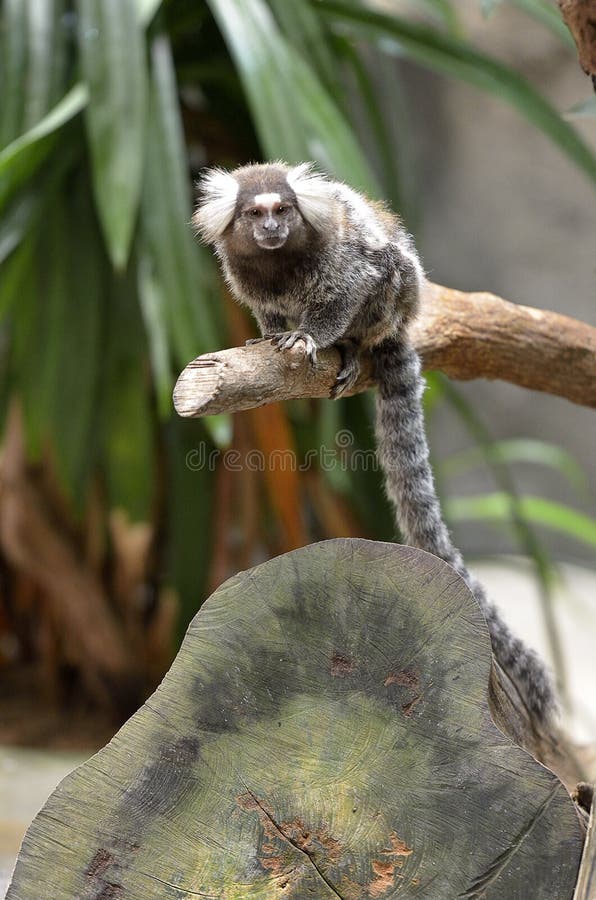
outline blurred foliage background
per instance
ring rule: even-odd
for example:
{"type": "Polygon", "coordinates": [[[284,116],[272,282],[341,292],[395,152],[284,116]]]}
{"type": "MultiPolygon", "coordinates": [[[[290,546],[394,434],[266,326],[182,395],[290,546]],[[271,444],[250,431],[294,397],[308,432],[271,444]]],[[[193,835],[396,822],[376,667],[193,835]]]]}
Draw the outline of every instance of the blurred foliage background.
{"type": "MultiPolygon", "coordinates": [[[[22,686],[64,706],[128,713],[162,676],[191,617],[211,589],[236,570],[314,540],[339,536],[396,537],[378,472],[371,466],[321,464],[321,446],[351,454],[374,451],[370,398],[286,405],[208,421],[181,421],[172,413],[171,394],[176,374],[200,352],[244,342],[255,326],[227,297],[211,253],[197,244],[191,232],[192,185],[202,166],[280,157],[293,163],[312,158],[326,171],[390,202],[416,234],[422,222],[410,136],[413,111],[404,79],[404,61],[464,82],[507,103],[580,171],[588,191],[596,185],[596,157],[571,123],[522,75],[469,40],[455,1],[423,0],[410,5],[390,0],[2,0],[0,7],[0,415],[3,445],[0,463],[0,657],[5,701],[22,686]],[[231,449],[241,454],[291,452],[302,465],[224,465],[224,452],[231,449]]],[[[472,448],[438,470],[440,486],[450,473],[484,465],[491,470],[497,491],[469,496],[444,496],[450,520],[486,521],[508,531],[510,546],[532,558],[556,658],[560,653],[548,603],[557,564],[542,538],[545,527],[591,547],[596,546],[596,523],[588,514],[544,496],[524,496],[516,484],[515,467],[520,461],[550,467],[584,489],[584,474],[566,450],[534,440],[497,441],[459,389],[433,374],[427,394],[428,416],[446,404],[468,429],[472,448]]],[[[548,28],[572,62],[573,41],[549,0],[516,0],[529,30],[548,28]]],[[[499,2],[483,0],[487,16],[499,2]]]]}

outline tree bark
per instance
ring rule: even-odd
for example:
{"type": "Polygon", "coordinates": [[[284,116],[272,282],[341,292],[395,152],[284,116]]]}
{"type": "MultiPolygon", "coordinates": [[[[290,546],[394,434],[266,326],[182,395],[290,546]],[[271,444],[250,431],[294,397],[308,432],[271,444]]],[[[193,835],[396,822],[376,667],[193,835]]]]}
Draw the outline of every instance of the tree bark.
{"type": "Polygon", "coordinates": [[[580,65],[586,74],[591,76],[596,91],[596,0],[558,0],[562,16],[573,37],[577,47],[580,65]]]}
{"type": "MultiPolygon", "coordinates": [[[[428,283],[420,315],[410,328],[410,334],[426,369],[439,369],[453,379],[466,380],[477,378],[498,379],[565,398],[581,405],[596,407],[596,328],[560,314],[515,304],[485,292],[467,293],[428,283]]],[[[180,375],[174,391],[174,406],[182,417],[194,417],[244,410],[276,401],[299,398],[329,397],[340,363],[339,353],[334,348],[320,352],[314,369],[305,361],[302,344],[284,353],[277,352],[268,341],[254,345],[206,354],[193,360],[180,375]]],[[[361,376],[350,393],[358,393],[374,385],[370,356],[363,355],[361,376]]]]}

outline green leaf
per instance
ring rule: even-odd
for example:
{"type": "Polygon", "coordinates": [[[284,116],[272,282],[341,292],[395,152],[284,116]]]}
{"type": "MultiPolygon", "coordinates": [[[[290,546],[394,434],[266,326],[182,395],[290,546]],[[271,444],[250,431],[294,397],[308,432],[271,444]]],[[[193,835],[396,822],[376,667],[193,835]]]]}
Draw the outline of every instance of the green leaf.
{"type": "Polygon", "coordinates": [[[147,401],[147,386],[138,360],[131,360],[127,367],[120,367],[121,379],[111,378],[107,388],[103,455],[105,460],[108,498],[111,509],[123,509],[133,522],[150,522],[155,496],[155,481],[152,426],[149,405],[147,401]]]}
{"type": "Polygon", "coordinates": [[[326,170],[373,195],[380,195],[379,187],[356,137],[336,105],[308,64],[283,36],[266,4],[260,0],[208,0],[209,5],[233,56],[244,86],[264,154],[270,158],[282,158],[291,163],[314,159],[326,170]]]}
{"type": "Polygon", "coordinates": [[[596,185],[596,157],[578,134],[540,94],[518,74],[497,60],[476,50],[465,42],[424,25],[413,23],[395,15],[385,14],[337,0],[318,0],[317,6],[334,21],[358,26],[358,34],[368,33],[375,39],[382,39],[384,49],[388,48],[387,39],[395,41],[401,51],[432,70],[459,78],[506,101],[519,110],[525,118],[545,133],[596,185]]]}
{"type": "Polygon", "coordinates": [[[97,413],[100,375],[103,364],[103,340],[105,333],[106,306],[105,301],[108,262],[103,251],[101,235],[94,212],[90,186],[83,175],[73,181],[71,194],[67,197],[65,230],[63,240],[64,292],[58,303],[52,349],[56,357],[53,367],[55,373],[54,388],[50,403],[52,442],[55,448],[59,474],[65,489],[80,514],[84,511],[87,495],[86,489],[89,477],[97,460],[96,442],[93,438],[98,426],[97,413]],[[70,251],[76,245],[76,254],[70,251]]]}
{"type": "Polygon", "coordinates": [[[94,442],[90,439],[96,420],[96,397],[102,341],[100,330],[102,319],[103,289],[99,261],[103,258],[96,248],[102,245],[94,221],[90,198],[79,178],[69,196],[55,197],[42,222],[36,222],[33,230],[10,260],[14,277],[19,274],[18,306],[13,304],[18,363],[17,380],[23,399],[29,452],[35,459],[43,446],[52,450],[58,484],[80,512],[85,502],[85,487],[94,458],[94,442]],[[22,265],[33,260],[31,281],[22,265]],[[77,254],[68,252],[76,240],[77,254]]]}
{"type": "Polygon", "coordinates": [[[86,87],[82,84],[76,84],[62,99],[40,122],[3,149],[0,155],[0,175],[4,175],[22,152],[56,131],[81,111],[87,104],[89,95],[86,87]]]}
{"type": "Polygon", "coordinates": [[[21,0],[26,8],[28,57],[24,96],[23,120],[25,129],[29,129],[39,122],[57,102],[64,92],[63,81],[66,64],[66,32],[63,18],[65,11],[65,0],[21,0]]]}
{"type": "Polygon", "coordinates": [[[308,0],[269,0],[269,4],[285,37],[313,67],[328,89],[338,89],[338,81],[337,60],[332,50],[320,16],[318,16],[308,0]]]}
{"type": "Polygon", "coordinates": [[[144,27],[147,27],[155,16],[158,10],[162,4],[163,0],[136,0],[137,8],[137,12],[139,20],[144,27]]]}
{"type": "MultiPolygon", "coordinates": [[[[26,233],[31,222],[37,205],[37,199],[36,191],[32,189],[18,195],[0,220],[0,264],[1,266],[19,244],[26,233]]],[[[0,300],[0,309],[2,305],[0,300]]]]}
{"type": "Polygon", "coordinates": [[[134,0],[78,0],[79,20],[79,41],[81,68],[89,89],[89,103],[86,110],[86,125],[91,157],[95,198],[109,254],[115,267],[123,270],[128,259],[140,200],[142,174],[146,142],[146,114],[147,82],[144,36],[134,0]]]}
{"type": "Polygon", "coordinates": [[[9,257],[2,264],[2,276],[0,280],[0,325],[2,325],[7,315],[13,311],[18,303],[20,315],[26,309],[27,305],[22,299],[27,292],[35,267],[36,255],[35,246],[36,236],[29,231],[9,257]]]}
{"type": "MultiPolygon", "coordinates": [[[[70,299],[69,290],[67,218],[64,197],[60,197],[51,205],[44,228],[40,230],[40,242],[38,262],[35,268],[39,284],[44,286],[43,303],[40,296],[37,301],[37,313],[39,321],[38,333],[34,339],[37,346],[36,355],[38,388],[36,392],[37,415],[40,419],[44,440],[50,434],[53,438],[53,407],[56,398],[61,389],[62,369],[66,349],[63,345],[64,331],[68,326],[70,299]]],[[[68,413],[73,416],[72,406],[68,413]]]]}
{"type": "MultiPolygon", "coordinates": [[[[523,516],[535,524],[552,529],[591,546],[596,546],[596,520],[565,505],[536,496],[519,496],[518,501],[523,516]]],[[[482,521],[500,523],[511,522],[511,498],[502,491],[489,494],[470,497],[450,497],[445,504],[447,515],[453,521],[482,521]]]]}
{"type": "Polygon", "coordinates": [[[509,467],[499,454],[498,445],[492,439],[489,431],[475,411],[458,390],[444,377],[435,373],[435,381],[439,381],[443,394],[459,414],[478,446],[500,489],[506,511],[505,520],[512,531],[521,549],[533,563],[540,592],[542,614],[556,674],[559,691],[563,703],[568,705],[566,664],[559,632],[554,615],[553,586],[556,574],[556,565],[528,517],[523,498],[519,494],[509,467]]]}
{"type": "Polygon", "coordinates": [[[187,162],[179,109],[175,77],[168,39],[160,35],[151,44],[151,93],[147,156],[142,206],[142,231],[156,265],[156,273],[167,298],[168,326],[177,359],[183,365],[201,353],[212,350],[220,344],[211,311],[212,304],[219,302],[215,268],[204,248],[199,248],[193,237],[190,225],[191,209],[187,162]]]}
{"type": "Polygon", "coordinates": [[[308,158],[307,137],[297,125],[298,111],[294,108],[290,74],[282,65],[281,57],[287,53],[287,63],[291,68],[290,53],[294,59],[296,55],[281,35],[268,8],[257,0],[208,0],[209,5],[230,50],[243,83],[256,128],[265,154],[272,158],[279,156],[291,162],[296,162],[308,158]],[[285,97],[281,96],[280,83],[290,93],[285,97]]]}
{"type": "Polygon", "coordinates": [[[18,278],[19,290],[18,303],[13,305],[12,323],[15,346],[16,381],[23,406],[26,445],[29,457],[37,461],[52,435],[52,402],[59,388],[61,357],[61,338],[68,305],[68,288],[66,240],[66,216],[63,202],[56,200],[49,209],[43,226],[38,223],[10,260],[16,283],[18,278]],[[29,273],[18,264],[27,260],[28,253],[34,262],[29,273]]]}
{"type": "MultiPolygon", "coordinates": [[[[212,310],[221,300],[220,288],[214,263],[208,251],[195,242],[190,226],[191,208],[187,171],[188,167],[179,109],[175,76],[168,39],[159,35],[151,44],[151,89],[147,156],[141,213],[142,253],[151,257],[155,266],[154,275],[164,294],[167,317],[161,322],[167,326],[175,357],[180,365],[185,365],[196,356],[221,345],[212,310]]],[[[228,443],[230,431],[229,417],[213,417],[208,420],[207,428],[217,443],[228,443]]]]}
{"type": "Polygon", "coordinates": [[[25,83],[27,59],[27,39],[26,4],[21,0],[4,0],[2,7],[2,26],[0,30],[0,63],[2,98],[0,106],[0,147],[4,147],[18,136],[22,132],[23,113],[25,102],[25,83]]]}
{"type": "Polygon", "coordinates": [[[163,287],[156,277],[153,268],[153,261],[148,253],[141,253],[137,266],[137,281],[140,305],[148,338],[159,413],[161,418],[166,419],[171,415],[173,379],[168,342],[167,315],[167,300],[163,287]]]}
{"type": "MultiPolygon", "coordinates": [[[[527,439],[513,439],[491,442],[491,451],[494,459],[503,464],[522,462],[546,466],[561,472],[577,489],[586,490],[587,480],[585,473],[571,454],[562,448],[543,441],[527,439]]],[[[441,463],[445,475],[455,474],[485,462],[486,452],[484,448],[475,446],[453,455],[441,463]]]]}
{"type": "Polygon", "coordinates": [[[405,217],[409,227],[413,227],[415,203],[413,195],[415,190],[415,178],[411,175],[413,167],[410,163],[411,144],[407,105],[404,101],[403,87],[393,59],[381,54],[366,54],[350,40],[337,37],[337,52],[343,57],[354,76],[356,100],[360,98],[360,107],[356,113],[353,102],[351,113],[356,128],[359,123],[366,122],[374,139],[371,143],[371,151],[376,154],[377,169],[382,175],[383,194],[393,208],[405,217]],[[405,177],[406,170],[410,177],[405,177]]]}
{"type": "Polygon", "coordinates": [[[213,542],[214,489],[215,485],[213,466],[209,463],[211,451],[215,449],[202,422],[182,420],[175,417],[165,426],[163,434],[166,456],[168,487],[167,526],[165,553],[165,581],[176,589],[180,602],[179,632],[181,637],[206,593],[213,542]]]}
{"type": "Polygon", "coordinates": [[[72,169],[80,154],[80,148],[76,141],[65,142],[55,155],[51,166],[46,166],[42,173],[28,180],[24,187],[18,191],[7,204],[0,221],[0,265],[5,262],[21,241],[46,213],[58,194],[63,190],[64,178],[72,169]]]}
{"type": "Polygon", "coordinates": [[[156,493],[153,422],[149,399],[148,381],[144,372],[147,355],[147,347],[133,278],[130,273],[113,276],[111,289],[108,293],[108,330],[104,355],[104,381],[102,395],[103,418],[100,430],[110,509],[123,509],[133,522],[150,521],[156,493]]]}
{"type": "Polygon", "coordinates": [[[434,16],[444,23],[453,34],[459,34],[461,31],[461,26],[457,14],[454,9],[450,0],[423,0],[424,5],[427,6],[434,16]]]}
{"type": "Polygon", "coordinates": [[[0,306],[7,306],[9,311],[18,299],[18,313],[11,321],[11,372],[16,394],[22,404],[25,443],[29,458],[36,458],[41,452],[43,425],[39,401],[40,377],[36,365],[32,365],[32,360],[37,360],[40,349],[40,336],[43,326],[39,314],[39,289],[34,262],[39,265],[39,233],[33,228],[4,266],[0,297],[0,306]]]}
{"type": "Polygon", "coordinates": [[[76,84],[63,98],[39,123],[8,145],[0,154],[0,210],[14,191],[29,179],[47,157],[52,148],[57,131],[84,108],[88,99],[88,92],[84,85],[76,84]]]}

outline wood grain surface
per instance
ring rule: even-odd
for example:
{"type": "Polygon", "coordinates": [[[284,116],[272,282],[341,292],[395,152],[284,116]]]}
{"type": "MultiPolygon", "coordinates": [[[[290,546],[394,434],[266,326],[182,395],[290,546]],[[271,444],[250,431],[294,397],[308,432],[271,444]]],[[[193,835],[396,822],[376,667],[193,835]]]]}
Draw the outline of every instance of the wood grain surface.
{"type": "Polygon", "coordinates": [[[448,565],[427,553],[398,545],[341,539],[294,551],[230,579],[205,603],[190,626],[180,652],[163,684],[105,748],[63,781],[28,830],[7,900],[100,900],[204,897],[215,898],[401,897],[572,900],[583,840],[572,802],[558,779],[502,734],[491,720],[486,695],[492,653],[483,617],[465,584],[448,565]]]}

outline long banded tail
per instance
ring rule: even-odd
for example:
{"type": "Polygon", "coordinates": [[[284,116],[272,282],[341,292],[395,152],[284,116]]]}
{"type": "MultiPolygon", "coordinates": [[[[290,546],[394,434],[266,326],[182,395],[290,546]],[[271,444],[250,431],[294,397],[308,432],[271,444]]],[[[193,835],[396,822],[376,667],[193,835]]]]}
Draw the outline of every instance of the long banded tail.
{"type": "Polygon", "coordinates": [[[461,553],[453,544],[442,515],[431,468],[422,407],[423,379],[418,355],[406,338],[386,341],[375,349],[376,375],[378,383],[377,410],[377,444],[388,496],[395,508],[397,524],[404,542],[432,553],[452,565],[465,581],[483,610],[491,637],[494,654],[500,664],[517,686],[526,704],[538,718],[548,722],[556,706],[550,676],[538,655],[513,634],[488,598],[482,585],[466,568],[461,553]]]}

